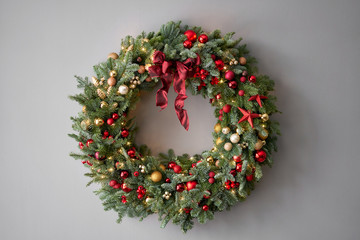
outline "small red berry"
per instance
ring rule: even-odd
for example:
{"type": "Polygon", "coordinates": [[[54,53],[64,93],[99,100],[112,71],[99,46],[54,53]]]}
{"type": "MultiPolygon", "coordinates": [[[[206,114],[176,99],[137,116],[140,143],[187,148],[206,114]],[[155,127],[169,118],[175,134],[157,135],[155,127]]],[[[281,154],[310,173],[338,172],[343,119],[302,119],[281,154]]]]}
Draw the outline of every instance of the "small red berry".
{"type": "Polygon", "coordinates": [[[212,184],[215,182],[215,179],[212,177],[211,176],[208,180],[209,183],[212,184]]]}
{"type": "Polygon", "coordinates": [[[213,178],[215,176],[215,172],[211,171],[212,172],[209,172],[208,176],[209,174],[209,177],[213,178]]]}

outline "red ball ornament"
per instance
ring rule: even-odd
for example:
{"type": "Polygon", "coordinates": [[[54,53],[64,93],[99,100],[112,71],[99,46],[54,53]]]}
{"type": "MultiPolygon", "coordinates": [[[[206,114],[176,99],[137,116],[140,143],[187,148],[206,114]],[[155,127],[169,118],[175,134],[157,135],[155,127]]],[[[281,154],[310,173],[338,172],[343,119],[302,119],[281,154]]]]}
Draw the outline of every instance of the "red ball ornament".
{"type": "Polygon", "coordinates": [[[237,163],[236,166],[236,170],[237,172],[241,172],[242,170],[242,164],[241,163],[237,163]]]}
{"type": "Polygon", "coordinates": [[[220,93],[215,96],[215,97],[217,100],[221,99],[221,94],[220,93]]]}
{"type": "Polygon", "coordinates": [[[98,161],[100,158],[100,153],[99,152],[95,152],[95,157],[98,161]]]}
{"type": "Polygon", "coordinates": [[[220,58],[219,60],[215,60],[215,64],[219,71],[220,69],[220,71],[223,70],[224,66],[224,63],[220,58]]]}
{"type": "Polygon", "coordinates": [[[122,183],[120,186],[123,191],[127,193],[131,191],[133,189],[128,188],[126,184],[122,183]]]}
{"type": "Polygon", "coordinates": [[[208,211],[209,209],[210,208],[206,205],[203,205],[202,207],[203,211],[208,211]]]}
{"type": "Polygon", "coordinates": [[[231,81],[228,83],[228,87],[232,88],[233,89],[237,88],[238,85],[236,81],[231,81]]]}
{"type": "Polygon", "coordinates": [[[208,179],[208,182],[211,184],[213,184],[215,181],[216,180],[212,177],[208,179]]]}
{"type": "Polygon", "coordinates": [[[117,181],[116,180],[112,180],[109,182],[109,186],[114,187],[117,183],[117,181]]]}
{"type": "Polygon", "coordinates": [[[137,171],[136,171],[132,174],[136,177],[140,176],[139,175],[139,172],[137,171]]]}
{"type": "Polygon", "coordinates": [[[208,192],[208,194],[204,194],[203,198],[208,199],[211,197],[212,192],[210,190],[206,191],[208,192]]]}
{"type": "Polygon", "coordinates": [[[224,115],[221,115],[218,117],[219,121],[222,121],[223,119],[222,120],[223,116],[224,115]]]}
{"type": "Polygon", "coordinates": [[[245,83],[247,79],[245,79],[247,78],[243,76],[241,77],[240,78],[240,82],[245,83]]]}
{"type": "Polygon", "coordinates": [[[123,179],[124,179],[128,178],[129,174],[129,172],[127,171],[123,171],[120,173],[120,177],[123,179]]]}
{"type": "Polygon", "coordinates": [[[234,72],[230,70],[226,71],[225,75],[225,79],[229,80],[230,81],[231,79],[232,81],[235,76],[234,72]]]}
{"type": "Polygon", "coordinates": [[[129,133],[129,131],[125,129],[125,131],[124,129],[121,133],[121,136],[124,138],[128,137],[129,133]]]}
{"type": "Polygon", "coordinates": [[[104,131],[103,135],[105,138],[109,136],[109,132],[108,131],[104,131]]]}
{"type": "Polygon", "coordinates": [[[192,46],[192,42],[188,40],[186,40],[183,42],[183,46],[186,48],[190,49],[192,46]]]}
{"type": "Polygon", "coordinates": [[[232,169],[229,173],[235,177],[237,173],[236,170],[232,169]]]}
{"type": "Polygon", "coordinates": [[[184,32],[184,36],[185,34],[187,38],[190,42],[192,42],[196,41],[197,36],[195,32],[192,30],[188,30],[184,32]]]}
{"type": "Polygon", "coordinates": [[[84,144],[81,142],[79,142],[79,146],[81,150],[82,149],[84,148],[84,144]]]}
{"type": "Polygon", "coordinates": [[[168,167],[169,169],[173,169],[176,165],[176,163],[172,161],[168,163],[168,167]]]}
{"type": "Polygon", "coordinates": [[[205,34],[201,34],[198,39],[200,43],[206,43],[208,40],[208,36],[205,34]]]}
{"type": "Polygon", "coordinates": [[[187,214],[189,214],[191,212],[192,208],[184,208],[184,212],[187,214]]]}
{"type": "Polygon", "coordinates": [[[173,168],[174,172],[176,173],[180,173],[182,170],[181,166],[177,165],[176,164],[173,168]]]}
{"type": "Polygon", "coordinates": [[[264,162],[266,158],[266,152],[262,150],[258,150],[255,155],[255,157],[256,161],[260,162],[264,162]]]}
{"type": "Polygon", "coordinates": [[[197,181],[190,181],[186,183],[186,186],[188,191],[194,189],[196,187],[197,183],[197,181]]]}
{"type": "Polygon", "coordinates": [[[121,186],[121,184],[117,183],[112,187],[115,189],[119,189],[121,186]]]}
{"type": "Polygon", "coordinates": [[[252,74],[249,78],[249,80],[251,83],[255,83],[256,81],[256,77],[253,75],[252,74]]]}
{"type": "Polygon", "coordinates": [[[127,202],[126,197],[127,196],[123,196],[121,197],[122,201],[121,199],[122,203],[126,204],[125,203],[127,202]]]}
{"type": "Polygon", "coordinates": [[[183,183],[179,183],[181,184],[177,184],[176,187],[176,191],[179,192],[183,192],[185,189],[185,187],[183,183]]]}
{"type": "Polygon", "coordinates": [[[240,96],[244,96],[244,92],[245,94],[244,90],[239,90],[238,95],[240,96]]]}
{"type": "Polygon", "coordinates": [[[114,123],[114,119],[113,118],[109,118],[108,120],[107,118],[107,123],[108,125],[112,125],[114,123]]]}
{"type": "Polygon", "coordinates": [[[231,110],[231,105],[227,104],[223,106],[223,110],[225,113],[229,113],[231,110]]]}
{"type": "Polygon", "coordinates": [[[140,200],[145,196],[142,194],[138,194],[137,198],[140,200]]]}
{"type": "Polygon", "coordinates": [[[213,178],[215,176],[215,172],[211,171],[212,172],[209,172],[208,176],[209,174],[209,177],[213,178]]]}
{"type": "Polygon", "coordinates": [[[127,153],[130,158],[134,158],[136,155],[135,154],[135,150],[131,149],[127,151],[127,153]]]}
{"type": "Polygon", "coordinates": [[[216,57],[214,54],[211,54],[211,58],[215,61],[216,57]]]}
{"type": "Polygon", "coordinates": [[[170,183],[171,182],[170,178],[166,178],[165,181],[166,183],[170,183]]]}
{"type": "Polygon", "coordinates": [[[223,114],[223,110],[221,108],[219,111],[220,116],[221,115],[223,114]]]}
{"type": "Polygon", "coordinates": [[[119,116],[117,113],[113,113],[112,116],[113,119],[116,120],[120,117],[119,116]]]}
{"type": "Polygon", "coordinates": [[[93,139],[89,139],[88,141],[87,139],[86,146],[89,147],[92,142],[93,144],[94,140],[93,139]]]}
{"type": "Polygon", "coordinates": [[[253,174],[246,176],[246,180],[248,181],[252,181],[253,179],[253,174]]]}
{"type": "Polygon", "coordinates": [[[236,162],[241,162],[241,155],[237,155],[239,156],[233,156],[233,160],[236,162]]]}

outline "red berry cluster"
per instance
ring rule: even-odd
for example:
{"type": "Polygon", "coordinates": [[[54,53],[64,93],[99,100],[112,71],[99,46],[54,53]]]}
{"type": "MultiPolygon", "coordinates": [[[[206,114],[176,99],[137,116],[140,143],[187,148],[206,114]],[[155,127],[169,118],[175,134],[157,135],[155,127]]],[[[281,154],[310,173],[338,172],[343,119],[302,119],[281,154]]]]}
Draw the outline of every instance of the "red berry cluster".
{"type": "Polygon", "coordinates": [[[146,192],[146,190],[141,184],[136,191],[138,194],[137,196],[140,201],[144,196],[146,192]]]}
{"type": "Polygon", "coordinates": [[[213,85],[217,85],[219,82],[218,78],[216,77],[212,77],[212,79],[210,83],[213,85]]]}
{"type": "Polygon", "coordinates": [[[121,198],[122,203],[126,204],[125,203],[127,202],[126,198],[127,197],[123,195],[121,198]]]}
{"type": "MultiPolygon", "coordinates": [[[[185,30],[184,36],[185,34],[187,38],[188,39],[184,41],[183,44],[185,48],[191,48],[193,46],[193,42],[195,42],[197,38],[197,37],[196,33],[192,30],[187,30],[186,32],[185,30]]],[[[205,34],[201,34],[198,39],[199,42],[202,43],[206,43],[208,40],[208,36],[205,34]]]]}
{"type": "Polygon", "coordinates": [[[238,188],[240,184],[239,182],[227,180],[225,183],[225,187],[228,191],[229,190],[233,188],[238,188]]]}
{"type": "Polygon", "coordinates": [[[106,139],[107,138],[112,139],[113,138],[112,134],[111,136],[107,130],[105,130],[103,134],[102,139],[106,139]]]}

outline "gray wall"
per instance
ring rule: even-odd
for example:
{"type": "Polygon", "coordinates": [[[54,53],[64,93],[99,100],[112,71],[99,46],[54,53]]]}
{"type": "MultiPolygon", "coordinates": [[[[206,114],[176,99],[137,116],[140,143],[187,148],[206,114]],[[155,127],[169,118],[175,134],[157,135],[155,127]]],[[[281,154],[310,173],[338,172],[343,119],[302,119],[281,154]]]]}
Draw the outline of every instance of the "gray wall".
{"type": "MultiPolygon", "coordinates": [[[[360,1],[180,1],[19,1],[0,1],[0,72],[1,76],[0,99],[0,150],[1,158],[0,239],[6,239],[205,239],[349,239],[360,239],[359,146],[359,128],[360,22],[360,1]],[[116,213],[104,212],[100,201],[92,192],[95,187],[86,188],[85,170],[80,162],[72,160],[67,154],[78,147],[76,143],[65,135],[71,131],[70,116],[80,111],[81,107],[67,99],[67,95],[77,92],[73,74],[92,75],[92,65],[104,60],[109,52],[118,50],[121,38],[128,34],[135,35],[143,31],[157,31],[167,20],[182,20],[185,24],[202,26],[208,31],[218,28],[224,32],[233,31],[244,38],[252,54],[258,58],[260,72],[268,74],[276,81],[278,104],[283,113],[275,117],[281,122],[283,136],[279,140],[279,150],[273,169],[266,169],[264,178],[246,202],[239,204],[229,212],[217,213],[215,219],[205,225],[196,224],[195,229],[184,235],[172,224],[162,231],[155,215],[139,223],[136,219],[125,219],[121,225],[115,223],[116,213]]],[[[196,153],[211,147],[211,132],[215,119],[211,118],[212,111],[206,100],[192,96],[185,102],[191,119],[190,132],[185,132],[179,124],[172,107],[160,113],[154,106],[154,92],[145,96],[138,109],[140,127],[139,142],[146,143],[157,152],[173,147],[177,153],[196,153]]]]}

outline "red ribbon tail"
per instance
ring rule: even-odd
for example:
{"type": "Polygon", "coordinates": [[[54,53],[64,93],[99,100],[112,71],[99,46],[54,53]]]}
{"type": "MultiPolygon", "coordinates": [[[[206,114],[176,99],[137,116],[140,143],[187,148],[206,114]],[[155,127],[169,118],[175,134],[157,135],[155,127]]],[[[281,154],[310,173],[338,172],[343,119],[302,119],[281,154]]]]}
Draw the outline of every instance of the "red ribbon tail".
{"type": "Polygon", "coordinates": [[[187,112],[187,110],[183,109],[184,105],[184,101],[187,97],[187,96],[183,94],[180,94],[176,97],[174,107],[175,105],[175,111],[182,126],[188,131],[189,127],[189,120],[187,112]]]}
{"type": "Polygon", "coordinates": [[[161,76],[162,87],[157,91],[156,98],[156,106],[160,106],[161,108],[161,110],[160,111],[166,108],[168,104],[168,99],[167,94],[169,90],[171,84],[172,78],[172,74],[168,73],[166,73],[161,76]]]}

